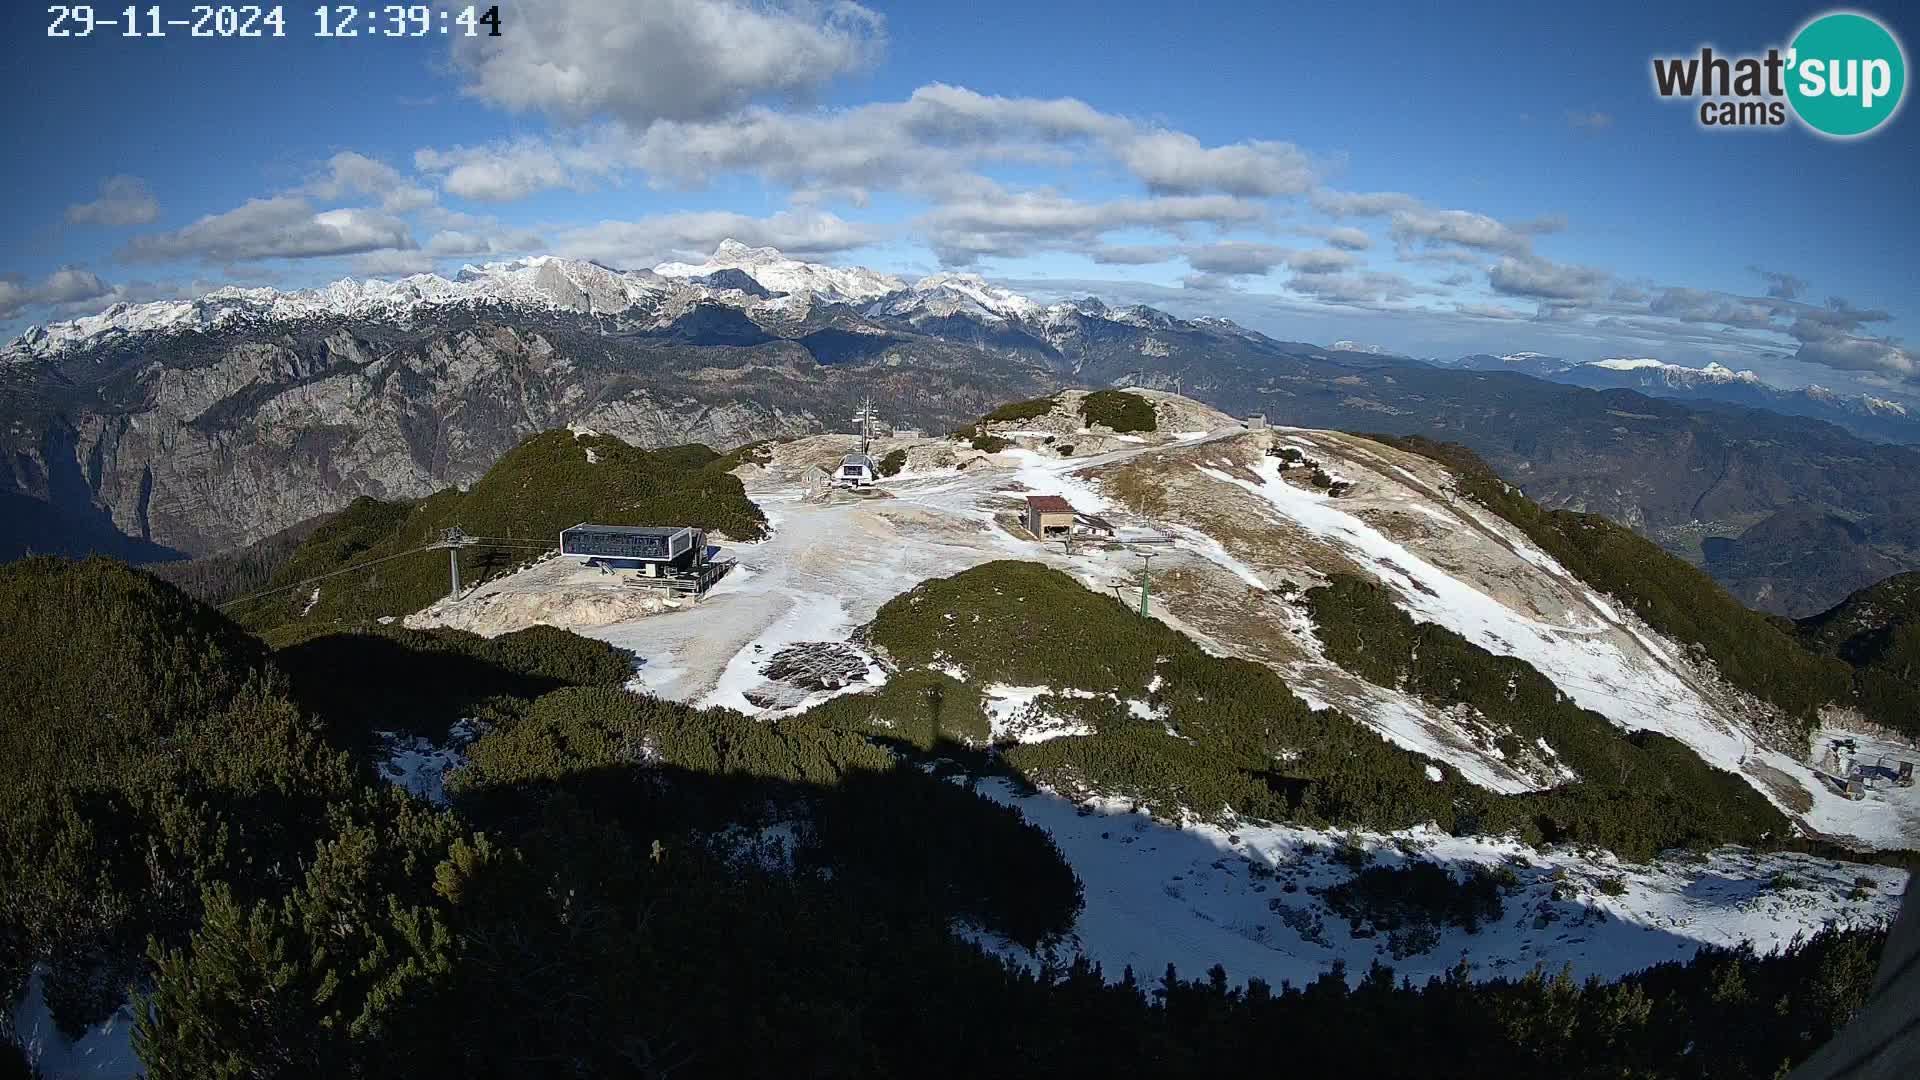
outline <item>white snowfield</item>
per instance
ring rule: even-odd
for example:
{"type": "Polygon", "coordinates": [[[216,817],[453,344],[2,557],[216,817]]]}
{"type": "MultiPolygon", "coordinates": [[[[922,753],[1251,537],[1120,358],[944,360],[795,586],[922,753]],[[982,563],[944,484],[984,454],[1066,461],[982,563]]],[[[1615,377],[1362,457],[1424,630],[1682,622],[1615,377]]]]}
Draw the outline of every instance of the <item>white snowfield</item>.
{"type": "MultiPolygon", "coordinates": [[[[1069,940],[1055,947],[1058,953],[1082,952],[1114,980],[1130,965],[1143,983],[1157,978],[1169,963],[1189,979],[1220,963],[1234,984],[1249,978],[1303,985],[1339,963],[1357,980],[1375,959],[1419,983],[1465,961],[1476,978],[1519,977],[1539,965],[1551,976],[1570,963],[1578,977],[1616,978],[1663,961],[1689,960],[1700,946],[1750,943],[1763,955],[1826,926],[1873,926],[1896,914],[1907,874],[1897,869],[1727,848],[1695,861],[1677,858],[1637,867],[1563,848],[1542,852],[1512,841],[1453,837],[1432,829],[1343,835],[1272,825],[1168,827],[1112,798],[1078,805],[1048,791],[1024,797],[1002,780],[981,783],[979,792],[1014,807],[1050,833],[1085,884],[1085,907],[1069,940]],[[1440,863],[1460,877],[1474,864],[1513,873],[1516,886],[1503,898],[1504,914],[1476,930],[1443,927],[1430,948],[1395,958],[1385,933],[1360,937],[1315,891],[1346,881],[1353,871],[1330,856],[1344,842],[1367,848],[1374,865],[1399,866],[1412,857],[1440,863]]],[[[973,931],[969,936],[1009,956],[1032,958],[1017,946],[973,931]]]]}
{"type": "MultiPolygon", "coordinates": [[[[997,559],[1034,560],[1064,571],[1091,589],[1137,604],[1141,551],[1156,551],[1154,616],[1195,638],[1206,650],[1269,662],[1310,705],[1331,705],[1434,761],[1428,775],[1455,775],[1501,792],[1526,790],[1573,778],[1546,744],[1528,748],[1525,762],[1505,760],[1466,713],[1441,713],[1416,698],[1346,676],[1325,658],[1306,613],[1282,589],[1312,583],[1314,560],[1332,552],[1391,587],[1413,617],[1442,624],[1493,651],[1529,660],[1572,698],[1626,728],[1665,731],[1779,799],[1773,783],[1802,787],[1814,805],[1796,818],[1810,829],[1879,846],[1920,845],[1920,789],[1879,789],[1857,804],[1832,793],[1798,757],[1759,745],[1741,711],[1751,707],[1625,611],[1593,593],[1507,525],[1449,492],[1440,466],[1336,433],[1284,429],[1273,434],[1351,477],[1353,492],[1338,499],[1289,481],[1257,447],[1264,437],[1215,412],[1211,431],[1166,432],[1096,457],[1062,458],[1037,443],[885,480],[871,498],[804,499],[804,465],[842,453],[846,436],[820,436],[778,446],[768,466],[742,471],[773,526],[768,540],[727,546],[739,565],[699,604],[580,631],[636,652],[636,687],[675,700],[777,716],[860,686],[784,698],[768,693],[767,660],[797,642],[846,642],[888,600],[920,583],[997,559]],[[1122,537],[1160,537],[1154,545],[1038,544],[1008,529],[1029,494],[1056,494],[1115,523],[1122,537]],[[1116,469],[1151,463],[1167,478],[1168,515],[1136,515],[1111,490],[1116,469]],[[1232,509],[1243,529],[1216,536],[1179,515],[1195,505],[1232,509]],[[756,709],[747,695],[782,700],[779,711],[756,709]]],[[[1505,918],[1475,934],[1447,929],[1433,948],[1396,962],[1379,952],[1385,938],[1355,937],[1307,891],[1348,874],[1305,853],[1338,837],[1288,826],[1169,826],[1102,801],[1089,812],[1052,793],[1026,797],[983,783],[1053,835],[1087,885],[1087,907],[1069,944],[1102,961],[1113,978],[1126,963],[1148,978],[1172,961],[1190,975],[1221,962],[1234,978],[1309,979],[1341,959],[1356,978],[1375,955],[1416,978],[1466,959],[1484,976],[1572,962],[1579,974],[1617,975],[1663,959],[1686,959],[1699,944],[1750,941],[1764,951],[1830,923],[1874,922],[1894,912],[1903,872],[1802,858],[1721,851],[1705,862],[1622,868],[1608,858],[1424,831],[1364,838],[1390,861],[1402,842],[1448,864],[1524,861],[1505,918]],[[1547,875],[1556,867],[1573,880],[1555,901],[1547,875]],[[1624,891],[1608,896],[1597,883],[1615,877],[1624,891]]],[[[1078,734],[1075,721],[1046,714],[1043,698],[1105,694],[1105,688],[981,685],[994,739],[1029,742],[1078,734]]],[[[936,667],[959,679],[977,677],[944,659],[936,667]]]]}

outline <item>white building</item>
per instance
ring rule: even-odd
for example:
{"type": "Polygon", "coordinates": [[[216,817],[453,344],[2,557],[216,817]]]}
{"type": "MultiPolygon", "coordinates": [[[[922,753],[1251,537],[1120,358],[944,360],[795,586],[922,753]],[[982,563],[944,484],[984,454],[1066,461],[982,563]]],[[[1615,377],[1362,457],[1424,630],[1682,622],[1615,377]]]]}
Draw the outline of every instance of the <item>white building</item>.
{"type": "Polygon", "coordinates": [[[871,486],[877,478],[877,469],[872,457],[863,452],[845,454],[834,476],[835,485],[849,488],[871,486]]]}

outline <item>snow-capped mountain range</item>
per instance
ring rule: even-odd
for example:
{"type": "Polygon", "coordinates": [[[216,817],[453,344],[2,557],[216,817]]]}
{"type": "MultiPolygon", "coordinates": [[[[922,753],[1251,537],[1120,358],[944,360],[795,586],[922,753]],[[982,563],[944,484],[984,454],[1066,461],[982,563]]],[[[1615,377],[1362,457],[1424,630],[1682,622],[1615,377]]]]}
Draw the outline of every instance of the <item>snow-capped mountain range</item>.
{"type": "MultiPolygon", "coordinates": [[[[865,268],[831,266],[789,258],[772,247],[751,247],[729,238],[704,263],[668,262],[642,270],[617,270],[591,262],[544,256],[466,266],[451,277],[423,273],[394,279],[340,280],[318,288],[289,291],[266,288],[225,287],[193,299],[116,304],[97,314],[31,328],[0,349],[0,358],[17,361],[45,358],[135,335],[214,330],[245,323],[333,318],[403,321],[439,309],[476,305],[523,306],[634,319],[648,326],[665,325],[703,301],[736,308],[758,322],[777,324],[806,319],[818,306],[844,305],[861,314],[914,324],[961,315],[985,324],[1028,323],[1043,331],[1066,329],[1077,314],[1145,328],[1174,323],[1170,315],[1145,307],[1115,309],[1092,298],[1046,305],[968,273],[936,273],[913,282],[865,268]]],[[[1208,319],[1207,326],[1244,332],[1226,320],[1208,319]]]]}
{"type": "Polygon", "coordinates": [[[1753,370],[1737,370],[1714,361],[1695,368],[1650,357],[1613,357],[1579,363],[1540,352],[1515,352],[1502,355],[1474,354],[1451,362],[1435,361],[1439,366],[1480,371],[1511,371],[1550,381],[1595,389],[1629,388],[1654,397],[1706,400],[1755,407],[1791,415],[1812,417],[1832,422],[1862,437],[1884,441],[1920,443],[1920,406],[1897,400],[1862,394],[1846,394],[1815,384],[1796,389],[1774,386],[1753,370]]]}

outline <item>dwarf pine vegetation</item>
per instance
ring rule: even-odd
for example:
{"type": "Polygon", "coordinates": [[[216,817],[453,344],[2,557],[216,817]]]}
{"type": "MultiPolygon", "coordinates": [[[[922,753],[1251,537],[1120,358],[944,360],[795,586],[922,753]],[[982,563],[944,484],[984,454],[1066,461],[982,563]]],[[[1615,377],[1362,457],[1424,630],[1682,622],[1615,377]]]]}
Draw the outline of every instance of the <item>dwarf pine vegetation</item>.
{"type": "Polygon", "coordinates": [[[1903,573],[1857,592],[1829,611],[1799,621],[1795,630],[1810,649],[1848,664],[1853,671],[1854,701],[1869,717],[1914,737],[1920,737],[1920,572],[1903,573]]]}
{"type": "Polygon", "coordinates": [[[1013,422],[1031,419],[1046,415],[1054,409],[1058,402],[1057,395],[1007,403],[996,408],[981,418],[982,423],[1013,422]]]}
{"type": "Polygon", "coordinates": [[[1149,432],[1157,430],[1157,420],[1153,404],[1141,395],[1119,390],[1105,389],[1091,392],[1081,399],[1079,413],[1088,425],[1103,424],[1116,433],[1149,432]]]}
{"type": "MultiPolygon", "coordinates": [[[[73,1032],[134,996],[136,1046],[152,1078],[469,1076],[1048,1075],[1086,1071],[1204,1077],[1270,1062],[1276,1044],[1307,1072],[1428,1075],[1739,1076],[1772,1074],[1824,1043],[1864,999],[1882,935],[1828,931],[1772,957],[1716,949],[1608,985],[1544,973],[1475,983],[1465,969],[1414,987],[1378,965],[1352,988],[1338,970],[1303,986],[1232,983],[1226,971],[1108,974],[1085,962],[1011,967],[954,937],[956,923],[1024,942],[1047,942],[1072,925],[1082,888],[1049,838],[1011,809],[974,795],[955,768],[980,736],[977,690],[938,673],[904,670],[877,695],[851,695],[779,722],[657,701],[618,689],[618,654],[554,630],[486,641],[452,634],[310,636],[275,653],[221,613],[119,563],[38,559],[0,568],[0,647],[22,677],[0,681],[0,986],[12,1001],[37,968],[57,1023],[73,1032]],[[376,779],[365,733],[396,718],[369,678],[356,698],[350,670],[458,663],[489,695],[410,703],[435,717],[463,714],[480,733],[441,808],[376,779]]],[[[1168,630],[1037,566],[1000,563],[908,592],[881,612],[874,641],[904,663],[954,659],[993,679],[1101,688],[1154,700],[1200,752],[1161,757],[1167,735],[1121,727],[1121,709],[1102,713],[1116,728],[1008,753],[1021,771],[1079,770],[1189,801],[1266,791],[1272,811],[1335,821],[1425,815],[1431,803],[1396,787],[1417,760],[1332,714],[1304,714],[1266,669],[1210,657],[1168,630]],[[1296,737],[1307,754],[1298,768],[1255,766],[1256,755],[1296,737]],[[942,612],[961,602],[983,614],[982,629],[949,634],[942,612]],[[1033,625],[1074,631],[994,639],[1023,610],[1033,625]],[[1078,743],[1059,760],[1019,755],[1078,743]],[[1361,769],[1340,766],[1341,752],[1371,754],[1361,769]]],[[[1432,870],[1364,868],[1329,899],[1367,927],[1416,947],[1424,927],[1486,920],[1498,904],[1498,879],[1440,882],[1432,870]]],[[[0,1038],[0,1075],[26,1075],[21,1053],[0,1038]]]]}

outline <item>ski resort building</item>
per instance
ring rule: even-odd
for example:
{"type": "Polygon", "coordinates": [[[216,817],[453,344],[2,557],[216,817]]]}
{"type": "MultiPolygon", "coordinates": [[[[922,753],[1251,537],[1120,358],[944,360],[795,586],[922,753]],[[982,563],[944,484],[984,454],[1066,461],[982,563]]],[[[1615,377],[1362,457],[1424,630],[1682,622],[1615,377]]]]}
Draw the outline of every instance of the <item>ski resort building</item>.
{"type": "Polygon", "coordinates": [[[1065,498],[1055,495],[1033,495],[1027,497],[1026,526],[1028,532],[1041,540],[1066,538],[1072,535],[1077,515],[1072,506],[1065,498]]]}
{"type": "Polygon", "coordinates": [[[843,487],[862,487],[871,486],[877,478],[877,469],[874,461],[866,452],[848,454],[843,457],[834,477],[836,484],[843,487]]]}
{"type": "Polygon", "coordinates": [[[629,583],[701,595],[732,563],[712,561],[705,531],[692,527],[619,526],[581,523],[560,532],[560,555],[612,570],[634,571],[637,577],[629,583]]]}

